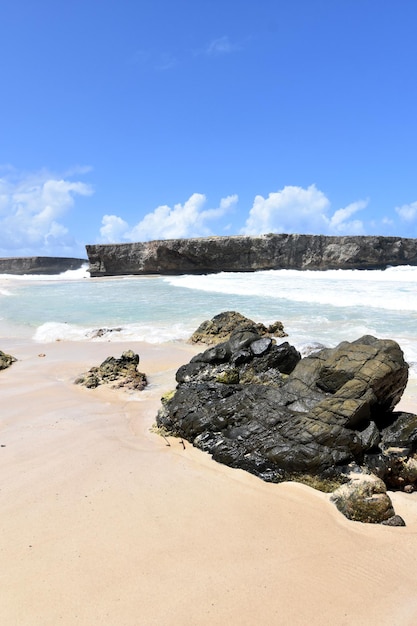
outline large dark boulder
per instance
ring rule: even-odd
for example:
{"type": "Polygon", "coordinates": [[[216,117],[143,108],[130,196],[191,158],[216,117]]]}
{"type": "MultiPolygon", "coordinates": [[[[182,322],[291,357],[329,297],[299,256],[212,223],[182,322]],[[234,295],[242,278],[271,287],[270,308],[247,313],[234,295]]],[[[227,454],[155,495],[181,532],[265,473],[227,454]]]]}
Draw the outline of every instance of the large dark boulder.
{"type": "Polygon", "coordinates": [[[269,338],[260,336],[252,329],[234,332],[228,341],[211,347],[180,368],[177,373],[177,388],[174,394],[164,400],[157,417],[157,423],[211,454],[215,460],[253,473],[268,481],[280,481],[298,474],[317,475],[331,477],[345,470],[349,464],[363,465],[366,459],[381,455],[389,456],[391,443],[406,440],[408,459],[417,449],[417,416],[392,412],[407,384],[408,366],[397,342],[366,336],[350,343],[344,342],[332,349],[323,349],[303,359],[289,343],[277,345],[269,338]]]}

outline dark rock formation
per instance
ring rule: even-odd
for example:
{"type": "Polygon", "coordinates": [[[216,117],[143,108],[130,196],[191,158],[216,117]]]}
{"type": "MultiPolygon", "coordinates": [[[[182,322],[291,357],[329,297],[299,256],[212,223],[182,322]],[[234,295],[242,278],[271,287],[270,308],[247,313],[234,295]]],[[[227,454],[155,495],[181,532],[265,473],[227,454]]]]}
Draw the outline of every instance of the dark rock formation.
{"type": "Polygon", "coordinates": [[[370,236],[333,236],[290,234],[268,234],[255,237],[244,236],[199,238],[166,240],[121,244],[86,245],[90,266],[90,276],[101,276],[135,274],[199,274],[226,271],[253,271],[271,269],[325,270],[330,269],[378,269],[385,268],[389,265],[417,265],[417,239],[394,237],[370,236]]]}
{"type": "Polygon", "coordinates": [[[123,353],[119,359],[113,357],[109,357],[98,367],[91,368],[87,373],[83,374],[75,380],[75,384],[80,384],[90,388],[94,388],[104,384],[109,385],[112,389],[123,388],[139,391],[143,390],[147,384],[147,379],[145,374],[138,371],[137,367],[139,363],[139,355],[130,350],[123,353]]]}
{"type": "Polygon", "coordinates": [[[210,345],[220,343],[228,340],[232,332],[239,329],[240,330],[251,329],[263,336],[273,336],[282,338],[288,336],[284,331],[282,322],[277,321],[267,327],[261,323],[257,323],[237,312],[231,311],[226,311],[215,316],[210,320],[204,321],[193,334],[189,341],[197,344],[201,343],[210,345]]]}
{"type": "Polygon", "coordinates": [[[334,349],[324,349],[303,359],[287,342],[280,345],[250,329],[233,333],[228,341],[214,346],[192,358],[190,363],[179,368],[176,377],[178,384],[175,393],[164,400],[157,417],[157,424],[186,439],[211,454],[215,460],[253,473],[268,481],[281,481],[299,474],[317,475],[330,478],[347,472],[348,464],[356,466],[369,464],[371,471],[378,467],[382,478],[388,473],[395,475],[392,453],[393,445],[406,444],[401,450],[404,485],[417,484],[417,474],[412,459],[417,447],[417,416],[393,411],[405,388],[408,377],[408,368],[397,342],[366,336],[351,343],[343,342],[334,349]]]}
{"type": "Polygon", "coordinates": [[[16,362],[16,358],[8,354],[7,354],[0,350],[0,370],[6,369],[12,365],[12,363],[16,362]]]}
{"type": "Polygon", "coordinates": [[[47,257],[36,256],[32,257],[20,257],[0,258],[0,274],[6,273],[15,275],[34,274],[59,274],[69,270],[79,269],[83,264],[87,263],[86,259],[69,258],[59,257],[47,257]]]}

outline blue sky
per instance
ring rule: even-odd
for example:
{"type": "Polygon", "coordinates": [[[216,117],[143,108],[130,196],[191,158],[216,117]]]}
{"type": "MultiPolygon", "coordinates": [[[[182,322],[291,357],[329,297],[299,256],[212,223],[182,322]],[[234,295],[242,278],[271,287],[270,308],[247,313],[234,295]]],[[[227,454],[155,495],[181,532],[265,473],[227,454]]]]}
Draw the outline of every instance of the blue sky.
{"type": "Polygon", "coordinates": [[[283,232],[417,236],[417,2],[413,0],[198,0],[71,0],[3,0],[1,14],[0,61],[0,256],[31,255],[84,256],[85,243],[137,241],[162,238],[283,232]]]}

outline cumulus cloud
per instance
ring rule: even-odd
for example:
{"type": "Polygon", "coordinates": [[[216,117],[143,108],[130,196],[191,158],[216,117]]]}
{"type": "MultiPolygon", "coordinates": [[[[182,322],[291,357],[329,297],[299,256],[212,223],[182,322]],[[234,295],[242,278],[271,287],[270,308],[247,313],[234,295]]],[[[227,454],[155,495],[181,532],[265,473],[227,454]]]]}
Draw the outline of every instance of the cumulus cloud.
{"type": "Polygon", "coordinates": [[[359,200],[350,204],[347,207],[339,209],[332,215],[328,221],[328,228],[331,233],[347,235],[350,234],[355,234],[359,235],[364,233],[364,226],[362,221],[357,219],[353,220],[348,219],[357,212],[363,209],[368,205],[368,201],[359,200]]]}
{"type": "Polygon", "coordinates": [[[0,255],[5,256],[20,256],[36,254],[55,255],[65,256],[71,252],[76,243],[61,219],[73,205],[76,196],[90,196],[93,192],[91,186],[82,182],[56,177],[44,172],[34,174],[18,176],[12,172],[0,179],[0,255]]]}
{"type": "Polygon", "coordinates": [[[400,206],[395,208],[395,210],[402,220],[408,222],[412,222],[416,220],[417,216],[417,201],[409,204],[400,206]]]}
{"type": "Polygon", "coordinates": [[[317,189],[315,185],[311,185],[306,189],[295,186],[287,186],[277,192],[270,193],[266,199],[260,195],[256,196],[244,228],[243,233],[252,235],[273,232],[314,232],[322,230],[326,226],[325,214],[331,204],[324,193],[317,189]]]}
{"type": "Polygon", "coordinates": [[[113,215],[104,215],[102,219],[102,225],[100,229],[100,235],[102,243],[111,243],[120,241],[124,238],[124,234],[128,232],[129,228],[128,224],[121,218],[117,216],[113,215]]]}
{"type": "Polygon", "coordinates": [[[359,234],[363,232],[363,223],[359,220],[349,220],[352,215],[367,205],[367,201],[358,201],[338,210],[331,214],[331,203],[324,193],[313,184],[306,188],[295,186],[285,186],[282,190],[270,193],[266,198],[260,195],[256,196],[245,225],[241,232],[245,234],[254,235],[272,232],[277,233],[346,234],[359,234]]]}
{"type": "Polygon", "coordinates": [[[115,215],[107,215],[103,217],[100,237],[102,242],[133,241],[143,241],[157,239],[184,238],[189,237],[207,236],[212,233],[206,224],[212,220],[221,218],[234,207],[238,199],[235,194],[222,199],[218,207],[205,209],[206,195],[195,193],[183,204],[176,204],[172,207],[166,205],[162,205],[146,215],[143,219],[131,228],[123,219],[115,215]]]}
{"type": "MultiPolygon", "coordinates": [[[[354,234],[364,234],[364,222],[354,217],[358,211],[363,210],[368,205],[368,200],[359,200],[332,212],[330,201],[325,194],[313,184],[306,188],[295,186],[287,186],[276,192],[272,192],[266,197],[256,195],[244,227],[240,230],[240,234],[255,235],[270,233],[300,233],[345,235],[354,234]]],[[[137,224],[132,226],[121,217],[114,215],[105,215],[102,219],[99,242],[108,243],[208,236],[214,233],[208,226],[211,221],[215,233],[219,235],[219,220],[234,209],[238,201],[238,195],[231,195],[222,199],[216,208],[206,208],[207,200],[205,195],[194,192],[186,202],[176,204],[172,207],[165,205],[158,206],[155,210],[145,215],[137,224]]],[[[222,233],[231,230],[230,224],[222,227],[222,233]]]]}

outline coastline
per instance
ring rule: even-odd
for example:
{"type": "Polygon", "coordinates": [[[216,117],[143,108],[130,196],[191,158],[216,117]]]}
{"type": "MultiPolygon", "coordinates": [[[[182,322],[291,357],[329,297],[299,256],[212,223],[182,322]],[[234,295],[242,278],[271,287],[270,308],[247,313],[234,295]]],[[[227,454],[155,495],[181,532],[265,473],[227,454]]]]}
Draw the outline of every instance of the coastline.
{"type": "MultiPolygon", "coordinates": [[[[405,529],[350,522],[341,515],[325,495],[298,483],[267,484],[252,475],[217,464],[207,455],[187,444],[185,451],[178,440],[171,439],[171,446],[150,431],[163,393],[175,387],[175,370],[196,352],[196,347],[181,343],[160,345],[93,342],[56,342],[48,344],[3,339],[0,348],[19,360],[0,374],[2,413],[0,460],[2,467],[2,536],[0,542],[3,566],[0,579],[3,590],[2,616],[5,623],[23,626],[119,624],[129,626],[161,624],[199,626],[238,623],[249,626],[259,623],[276,624],[413,624],[416,620],[414,537],[417,530],[417,494],[393,494],[395,510],[407,520],[405,529]],[[140,354],[139,369],[148,375],[150,384],[145,391],[133,394],[101,388],[92,391],[72,384],[76,376],[110,356],[118,356],[129,347],[140,354]]],[[[398,408],[413,410],[415,388],[403,398],[398,408]]]]}

